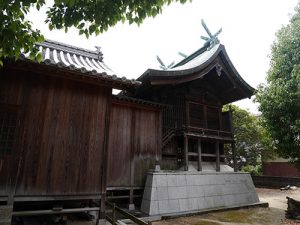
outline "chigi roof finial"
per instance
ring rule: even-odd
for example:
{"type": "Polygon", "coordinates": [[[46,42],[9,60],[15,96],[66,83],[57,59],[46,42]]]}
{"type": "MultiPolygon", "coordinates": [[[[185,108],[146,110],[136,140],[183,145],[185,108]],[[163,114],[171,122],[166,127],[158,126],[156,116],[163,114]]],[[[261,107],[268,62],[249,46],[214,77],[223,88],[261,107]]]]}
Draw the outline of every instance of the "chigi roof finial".
{"type": "Polygon", "coordinates": [[[213,36],[212,34],[208,28],[206,24],[203,19],[201,19],[201,23],[203,27],[207,33],[209,37],[201,36],[201,40],[202,39],[206,41],[205,44],[207,43],[211,43],[210,44],[208,48],[209,49],[210,49],[214,46],[220,43],[220,42],[217,36],[222,32],[222,28],[220,28],[213,36]]]}
{"type": "Polygon", "coordinates": [[[96,50],[96,52],[98,55],[98,60],[102,62],[103,60],[103,54],[101,50],[101,47],[99,46],[95,46],[96,50]]]}

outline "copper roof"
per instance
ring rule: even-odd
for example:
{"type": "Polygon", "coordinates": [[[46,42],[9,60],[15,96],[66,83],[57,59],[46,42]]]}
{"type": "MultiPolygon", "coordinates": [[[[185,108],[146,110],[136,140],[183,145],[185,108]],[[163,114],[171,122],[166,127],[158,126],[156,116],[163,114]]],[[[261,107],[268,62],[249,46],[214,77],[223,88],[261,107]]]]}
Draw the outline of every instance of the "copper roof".
{"type": "Polygon", "coordinates": [[[163,89],[165,85],[177,85],[197,80],[202,80],[205,78],[215,80],[210,82],[212,86],[215,86],[218,91],[224,91],[220,94],[223,98],[222,102],[226,104],[235,101],[245,98],[249,98],[253,95],[255,91],[240,75],[230,60],[225,48],[222,44],[218,44],[207,49],[205,46],[195,52],[171,68],[165,70],[149,69],[144,72],[137,80],[142,81],[142,85],[139,86],[136,93],[143,93],[149,91],[151,94],[151,88],[159,88],[163,89]],[[223,85],[224,79],[229,81],[230,85],[223,85]],[[217,76],[210,76],[213,72],[217,76]],[[216,87],[219,81],[221,86],[216,87]]]}

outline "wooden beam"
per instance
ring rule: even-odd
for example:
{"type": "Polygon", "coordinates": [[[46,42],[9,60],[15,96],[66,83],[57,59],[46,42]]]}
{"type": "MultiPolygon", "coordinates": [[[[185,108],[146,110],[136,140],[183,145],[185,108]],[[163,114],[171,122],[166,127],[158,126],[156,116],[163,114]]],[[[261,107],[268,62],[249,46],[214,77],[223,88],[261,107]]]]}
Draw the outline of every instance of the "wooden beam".
{"type": "Polygon", "coordinates": [[[188,152],[188,156],[198,156],[198,151],[197,153],[195,152],[188,152]]]}
{"type": "Polygon", "coordinates": [[[220,172],[220,157],[219,146],[219,142],[218,140],[215,144],[215,148],[216,160],[216,171],[219,172],[220,172]]]}
{"type": "Polygon", "coordinates": [[[189,162],[187,161],[189,161],[188,156],[188,139],[187,135],[184,135],[184,167],[185,171],[188,171],[188,166],[189,162]]]}
{"type": "Polygon", "coordinates": [[[198,139],[198,171],[202,171],[202,154],[201,156],[202,152],[201,143],[201,139],[198,139]]]}
{"type": "Polygon", "coordinates": [[[70,209],[52,210],[32,210],[20,211],[16,211],[12,212],[13,216],[27,216],[44,215],[60,214],[75,213],[82,212],[99,211],[99,207],[86,207],[82,208],[74,208],[70,209]]]}

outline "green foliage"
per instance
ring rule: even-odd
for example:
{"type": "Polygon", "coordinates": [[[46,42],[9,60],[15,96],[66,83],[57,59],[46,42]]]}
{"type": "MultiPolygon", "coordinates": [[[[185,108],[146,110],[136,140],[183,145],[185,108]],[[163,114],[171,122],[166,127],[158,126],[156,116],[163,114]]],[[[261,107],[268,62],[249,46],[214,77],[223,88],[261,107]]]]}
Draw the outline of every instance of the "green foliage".
{"type": "MultiPolygon", "coordinates": [[[[273,142],[268,132],[261,126],[261,122],[260,118],[255,116],[251,114],[247,111],[242,109],[237,106],[233,105],[226,105],[223,110],[228,111],[231,107],[232,111],[232,116],[234,131],[234,137],[236,149],[237,169],[240,170],[244,167],[250,165],[255,167],[257,164],[261,164],[262,159],[272,158],[274,154],[274,147],[273,142]]],[[[233,157],[230,146],[225,147],[226,154],[229,156],[229,163],[232,167],[233,157]]]]}
{"type": "MultiPolygon", "coordinates": [[[[138,0],[136,1],[128,0],[55,0],[53,5],[48,8],[46,23],[48,23],[50,30],[55,29],[63,29],[67,32],[68,28],[74,26],[79,30],[79,34],[88,37],[93,34],[97,35],[106,31],[120,21],[124,22],[128,20],[130,24],[135,23],[140,25],[146,17],[153,17],[162,12],[163,6],[174,1],[184,3],[188,0],[154,0],[144,1],[138,0]]],[[[43,37],[38,30],[33,30],[30,21],[26,20],[26,15],[29,11],[31,7],[35,7],[39,10],[45,4],[45,0],[0,0],[0,9],[2,12],[0,15],[0,22],[2,25],[0,28],[0,64],[3,65],[2,59],[7,57],[17,59],[22,51],[26,53],[30,52],[30,58],[33,59],[41,60],[41,56],[34,44],[43,41],[43,37]]]]}
{"type": "Polygon", "coordinates": [[[251,174],[252,175],[258,176],[262,174],[262,165],[260,164],[258,164],[254,166],[252,165],[248,165],[243,167],[242,170],[243,172],[247,172],[251,174]]]}
{"type": "MultiPolygon", "coordinates": [[[[49,23],[49,29],[55,29],[68,28],[74,26],[79,30],[79,34],[83,34],[89,37],[92,33],[97,35],[106,31],[111,27],[115,25],[120,21],[124,22],[127,21],[131,24],[134,23],[140,25],[146,17],[154,17],[162,12],[163,6],[172,2],[172,0],[156,0],[146,1],[116,0],[112,1],[108,0],[92,0],[88,1],[82,0],[55,0],[55,4],[47,11],[47,18],[46,22],[49,23]]],[[[175,0],[184,3],[188,0],[175,0]]]]}
{"type": "Polygon", "coordinates": [[[23,50],[24,53],[30,53],[30,58],[39,60],[41,58],[37,47],[34,46],[34,43],[43,41],[43,37],[38,30],[33,30],[30,22],[25,19],[25,15],[28,13],[30,6],[34,6],[38,8],[45,3],[43,0],[12,1],[8,0],[2,0],[0,3],[0,7],[2,12],[0,15],[0,24],[3,24],[0,28],[0,65],[3,65],[2,58],[13,58],[17,59],[23,50]]]}
{"type": "Polygon", "coordinates": [[[259,109],[262,113],[264,126],[275,140],[276,148],[278,155],[284,158],[289,158],[299,166],[300,166],[300,7],[298,6],[295,14],[291,19],[289,24],[281,28],[276,35],[276,39],[272,47],[270,68],[267,75],[267,85],[260,85],[256,97],[256,101],[260,103],[259,109]]]}

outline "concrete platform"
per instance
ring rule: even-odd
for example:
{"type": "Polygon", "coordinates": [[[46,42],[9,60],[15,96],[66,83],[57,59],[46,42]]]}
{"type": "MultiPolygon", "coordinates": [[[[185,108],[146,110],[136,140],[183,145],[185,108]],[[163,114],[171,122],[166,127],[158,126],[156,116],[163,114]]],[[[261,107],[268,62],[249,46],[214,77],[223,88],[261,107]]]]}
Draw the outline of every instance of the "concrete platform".
{"type": "Polygon", "coordinates": [[[217,172],[179,171],[162,172],[152,172],[148,173],[142,202],[141,211],[151,216],[154,215],[165,215],[184,214],[188,212],[192,212],[222,208],[230,208],[243,206],[260,203],[252,181],[250,174],[238,172],[217,172]]]}

